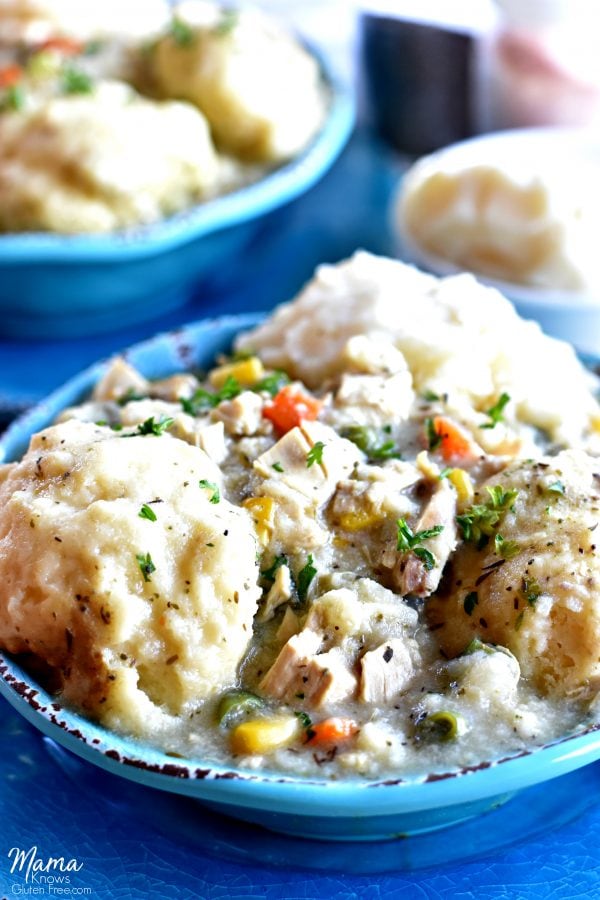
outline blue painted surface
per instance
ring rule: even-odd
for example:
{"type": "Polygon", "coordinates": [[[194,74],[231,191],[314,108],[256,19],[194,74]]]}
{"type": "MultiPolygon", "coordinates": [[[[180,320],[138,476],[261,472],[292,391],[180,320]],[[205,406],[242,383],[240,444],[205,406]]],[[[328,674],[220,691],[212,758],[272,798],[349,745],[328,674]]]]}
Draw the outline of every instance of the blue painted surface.
{"type": "Polygon", "coordinates": [[[13,897],[36,884],[25,882],[25,871],[11,872],[10,848],[37,849],[38,858],[74,858],[81,869],[69,874],[71,888],[89,889],[96,900],[291,900],[372,900],[471,900],[596,900],[600,892],[600,815],[594,808],[600,784],[599,764],[554,782],[552,791],[538,788],[521,807],[511,803],[481,820],[477,829],[464,827],[441,833],[425,847],[419,838],[368,845],[323,844],[272,836],[258,828],[232,823],[198,805],[128,783],[81,763],[55,746],[47,743],[0,699],[0,897],[13,897]],[[490,854],[497,827],[505,828],[507,846],[490,854]],[[453,857],[475,855],[482,858],[461,864],[451,861],[453,857]],[[427,859],[437,864],[420,869],[427,859]]]}
{"type": "MultiPolygon", "coordinates": [[[[525,794],[521,805],[511,802],[480,820],[476,828],[461,825],[423,846],[419,839],[349,848],[271,836],[257,828],[231,823],[184,800],[172,807],[168,794],[157,794],[79,762],[42,739],[4,700],[0,704],[0,898],[18,896],[26,887],[23,873],[10,874],[9,849],[37,846],[40,857],[74,857],[83,867],[72,877],[71,887],[92,889],[89,896],[110,900],[193,900],[277,900],[352,900],[358,898],[397,900],[468,900],[596,900],[600,895],[600,813],[597,809],[600,764],[587,767],[525,794]],[[501,816],[505,843],[496,840],[501,816]],[[479,853],[480,860],[463,861],[479,853]],[[428,859],[435,867],[421,868],[428,859]]],[[[385,150],[360,133],[327,177],[300,200],[274,215],[235,275],[209,287],[183,309],[140,327],[96,338],[53,342],[0,341],[0,399],[7,410],[35,401],[89,363],[156,332],[208,314],[266,309],[292,295],[321,260],[336,261],[360,245],[375,252],[392,253],[393,243],[387,221],[388,200],[402,165],[385,150]]]]}

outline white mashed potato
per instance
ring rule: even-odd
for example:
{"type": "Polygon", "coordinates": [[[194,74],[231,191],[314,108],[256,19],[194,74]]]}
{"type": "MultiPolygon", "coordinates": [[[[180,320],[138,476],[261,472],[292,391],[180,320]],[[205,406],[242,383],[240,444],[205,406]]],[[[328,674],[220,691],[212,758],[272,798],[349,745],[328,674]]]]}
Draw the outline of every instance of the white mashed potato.
{"type": "Polygon", "coordinates": [[[140,97],[128,86],[119,82],[101,82],[92,93],[66,97],[50,96],[32,104],[29,109],[0,116],[0,231],[46,230],[65,233],[102,232],[154,221],[188,206],[213,192],[218,175],[218,162],[206,123],[201,114],[190,106],[174,102],[155,103],[140,97]]]}
{"type": "Polygon", "coordinates": [[[222,498],[219,503],[210,502],[222,479],[218,469],[203,452],[169,436],[140,435],[128,437],[73,419],[36,435],[21,462],[3,468],[0,483],[0,637],[3,646],[13,652],[35,653],[56,670],[63,698],[117,728],[140,735],[158,735],[195,710],[199,702],[232,684],[251,636],[259,591],[257,584],[256,544],[249,515],[222,498]],[[200,487],[199,481],[209,482],[214,488],[200,487]]]}
{"type": "Polygon", "coordinates": [[[575,155],[556,161],[551,145],[546,158],[542,144],[535,155],[525,149],[521,160],[509,152],[506,159],[492,157],[488,160],[483,149],[479,161],[469,158],[462,162],[459,156],[436,154],[417,162],[403,180],[396,211],[399,232],[410,242],[428,253],[479,274],[513,283],[556,290],[597,290],[600,283],[597,262],[596,236],[600,227],[600,197],[597,166],[575,155]]]}

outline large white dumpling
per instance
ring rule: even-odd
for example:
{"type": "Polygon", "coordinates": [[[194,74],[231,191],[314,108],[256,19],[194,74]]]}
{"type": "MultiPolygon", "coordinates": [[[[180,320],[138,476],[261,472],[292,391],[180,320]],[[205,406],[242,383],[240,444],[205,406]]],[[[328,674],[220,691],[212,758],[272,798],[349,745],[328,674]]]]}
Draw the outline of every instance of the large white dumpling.
{"type": "Polygon", "coordinates": [[[187,104],[153,102],[140,97],[128,86],[119,82],[98,82],[89,94],[34,99],[30,108],[0,117],[0,231],[44,230],[64,233],[103,232],[156,220],[179,210],[204,197],[214,189],[218,176],[218,162],[206,123],[201,113],[187,104]]]}
{"type": "MultiPolygon", "coordinates": [[[[476,541],[464,544],[456,551],[446,575],[446,591],[428,601],[429,618],[443,651],[451,657],[462,653],[474,637],[509,648],[519,661],[522,674],[545,693],[576,696],[595,695],[600,684],[600,555],[596,530],[600,516],[600,497],[598,493],[597,461],[578,451],[566,451],[551,459],[519,461],[487,482],[488,487],[517,491],[507,511],[502,512],[486,546],[479,549],[476,541]],[[497,546],[495,536],[503,538],[497,546]]],[[[475,498],[476,504],[490,504],[490,496],[484,484],[475,498]]]]}
{"type": "Polygon", "coordinates": [[[33,437],[28,451],[20,462],[4,467],[0,479],[0,645],[14,653],[32,652],[55,670],[64,698],[113,727],[138,734],[156,734],[195,709],[200,702],[236,682],[237,667],[248,645],[259,594],[255,536],[249,515],[216,493],[222,476],[214,463],[200,450],[166,434],[127,437],[103,427],[72,420],[50,428],[33,437]],[[155,517],[139,516],[145,503],[155,517]]]}
{"type": "Polygon", "coordinates": [[[155,43],[149,54],[150,78],[159,95],[187,100],[196,105],[208,119],[216,141],[221,148],[245,159],[267,162],[287,159],[303,148],[318,129],[323,119],[325,99],[317,62],[296,40],[271,19],[254,10],[224,11],[214,4],[186,2],[176,10],[177,20],[191,31],[172,30],[155,43]]]}

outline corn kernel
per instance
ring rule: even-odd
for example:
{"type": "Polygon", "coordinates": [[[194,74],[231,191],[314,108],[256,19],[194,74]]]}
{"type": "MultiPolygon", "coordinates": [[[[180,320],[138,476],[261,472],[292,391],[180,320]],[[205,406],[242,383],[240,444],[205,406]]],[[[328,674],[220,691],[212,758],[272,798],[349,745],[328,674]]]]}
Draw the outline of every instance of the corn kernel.
{"type": "Polygon", "coordinates": [[[243,501],[242,505],[249,510],[255,523],[257,536],[260,542],[263,546],[267,546],[270,540],[274,526],[275,506],[275,502],[272,498],[262,497],[250,497],[243,501]]]}
{"type": "Polygon", "coordinates": [[[461,508],[471,503],[474,497],[474,488],[472,480],[469,474],[465,470],[458,468],[453,468],[448,475],[448,478],[455,488],[457,493],[458,504],[461,508]]]}
{"type": "Polygon", "coordinates": [[[270,719],[259,719],[245,721],[234,728],[231,734],[231,748],[234,753],[239,755],[268,753],[291,743],[297,736],[300,728],[298,718],[290,716],[280,716],[270,719]]]}
{"type": "Polygon", "coordinates": [[[381,519],[381,515],[373,512],[362,509],[359,509],[343,513],[340,515],[340,525],[344,530],[353,532],[366,529],[378,523],[381,519]]]}
{"type": "Polygon", "coordinates": [[[215,369],[210,373],[209,378],[210,384],[217,389],[222,388],[228,378],[232,377],[236,379],[242,387],[251,387],[264,377],[264,368],[261,361],[258,357],[251,357],[248,359],[223,365],[215,369]]]}
{"type": "Polygon", "coordinates": [[[590,426],[592,430],[596,432],[600,432],[600,415],[592,415],[590,419],[590,426]]]}
{"type": "Polygon", "coordinates": [[[432,460],[430,458],[426,450],[422,450],[416,457],[416,465],[426,478],[433,481],[437,480],[439,478],[440,470],[439,466],[432,460]]]}

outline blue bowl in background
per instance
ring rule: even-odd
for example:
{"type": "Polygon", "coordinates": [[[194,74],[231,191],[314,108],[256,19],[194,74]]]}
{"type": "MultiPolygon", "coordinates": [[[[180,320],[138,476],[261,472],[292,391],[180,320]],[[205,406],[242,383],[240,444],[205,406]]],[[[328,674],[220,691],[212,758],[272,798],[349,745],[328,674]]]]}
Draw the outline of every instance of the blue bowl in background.
{"type": "MultiPolygon", "coordinates": [[[[592,724],[545,745],[498,758],[491,750],[489,758],[463,768],[375,780],[353,779],[332,781],[295,777],[277,772],[238,769],[202,759],[177,759],[149,745],[108,730],[61,706],[59,698],[51,696],[13,658],[0,654],[0,692],[31,724],[86,761],[143,785],[199,800],[222,813],[287,834],[325,840],[371,840],[422,835],[452,826],[497,809],[509,802],[527,804],[528,789],[600,759],[600,726],[592,724]]],[[[127,360],[149,378],[159,378],[187,368],[207,368],[218,353],[228,349],[237,333],[259,322],[258,316],[246,315],[203,321],[137,345],[124,354],[127,360]]],[[[107,363],[99,363],[72,379],[12,425],[0,440],[0,463],[16,459],[26,450],[31,435],[51,423],[60,410],[85,398],[103,372],[107,363]]],[[[518,834],[518,824],[509,810],[497,842],[518,834]]]]}
{"type": "Polygon", "coordinates": [[[337,78],[324,57],[310,48],[320,63],[324,87],[329,96],[328,114],[319,133],[301,154],[249,186],[201,204],[160,222],[106,235],[61,235],[46,233],[0,234],[0,333],[10,337],[45,338],[71,338],[119,329],[159,316],[186,303],[198,285],[231,266],[261,229],[261,218],[308,190],[331,166],[346,143],[354,124],[354,103],[350,87],[337,78]]]}

